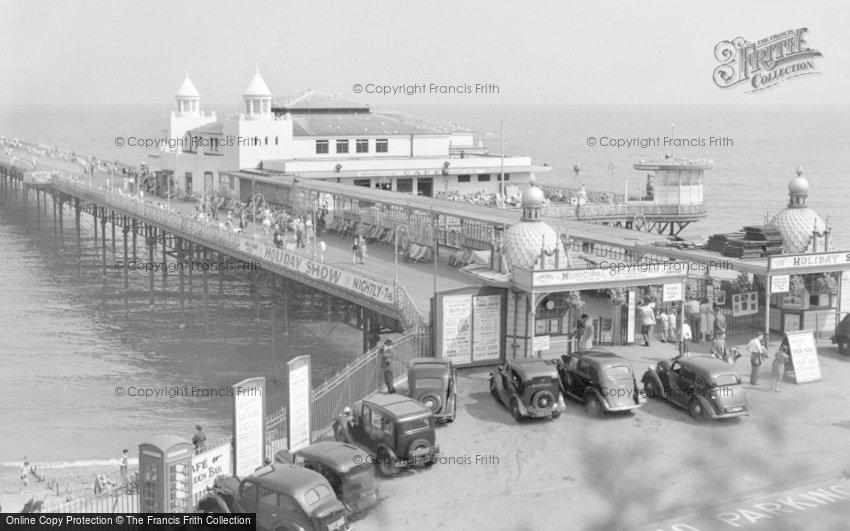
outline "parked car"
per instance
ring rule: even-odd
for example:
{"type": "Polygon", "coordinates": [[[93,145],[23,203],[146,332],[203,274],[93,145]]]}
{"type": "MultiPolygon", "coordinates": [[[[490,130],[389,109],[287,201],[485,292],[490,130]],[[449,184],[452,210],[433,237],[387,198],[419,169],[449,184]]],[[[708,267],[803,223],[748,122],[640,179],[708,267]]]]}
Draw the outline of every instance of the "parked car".
{"type": "Polygon", "coordinates": [[[546,360],[534,358],[512,360],[498,367],[490,375],[490,390],[494,397],[509,409],[517,421],[530,417],[545,417],[558,418],[565,409],[565,405],[559,389],[559,380],[558,373],[554,360],[546,360]]]}
{"type": "Polygon", "coordinates": [[[700,421],[710,418],[715,419],[745,416],[749,414],[746,396],[739,376],[729,364],[712,356],[702,356],[661,361],[657,367],[650,365],[642,379],[647,396],[654,398],[663,398],[680,407],[686,408],[694,419],[700,421]]]}
{"type": "Polygon", "coordinates": [[[285,449],[275,453],[275,462],[280,463],[297,465],[317,472],[327,479],[339,500],[353,513],[361,513],[378,504],[378,489],[370,456],[361,449],[349,444],[333,441],[322,441],[300,449],[293,453],[285,449]]]}
{"type": "Polygon", "coordinates": [[[439,447],[436,441],[434,416],[432,411],[412,398],[396,394],[380,394],[373,397],[357,402],[352,406],[350,420],[345,414],[341,414],[334,423],[334,434],[337,441],[357,444],[374,455],[380,472],[388,477],[405,468],[430,466],[436,462],[439,456],[439,447]]]}
{"type": "Polygon", "coordinates": [[[432,411],[436,420],[440,422],[454,422],[456,411],[456,393],[457,371],[453,368],[451,360],[444,358],[414,358],[409,365],[408,374],[408,396],[420,402],[432,411]]]}
{"type": "Polygon", "coordinates": [[[842,319],[836,327],[832,336],[831,339],[832,344],[837,344],[840,353],[844,355],[850,355],[850,313],[842,319]]]}
{"type": "Polygon", "coordinates": [[[271,531],[290,529],[317,531],[346,531],[351,529],[346,508],[336,497],[330,484],[320,473],[298,466],[275,464],[261,468],[251,475],[243,479],[233,476],[217,476],[212,491],[199,501],[196,511],[207,513],[256,513],[256,528],[271,531]]]}
{"type": "Polygon", "coordinates": [[[602,349],[594,349],[563,355],[559,361],[557,366],[564,397],[568,396],[584,404],[589,414],[595,416],[608,412],[628,411],[640,407],[646,403],[646,396],[639,384],[632,365],[628,360],[602,349]]]}

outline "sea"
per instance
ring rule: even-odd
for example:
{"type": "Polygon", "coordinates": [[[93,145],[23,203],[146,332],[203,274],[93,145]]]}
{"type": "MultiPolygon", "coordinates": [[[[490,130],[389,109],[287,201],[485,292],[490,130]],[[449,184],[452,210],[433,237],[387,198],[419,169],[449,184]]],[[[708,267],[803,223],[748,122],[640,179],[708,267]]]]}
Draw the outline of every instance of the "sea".
{"type": "MultiPolygon", "coordinates": [[[[313,355],[314,383],[324,380],[356,356],[349,345],[360,343],[356,331],[307,308],[290,314],[291,326],[280,355],[271,355],[267,328],[255,322],[247,290],[235,284],[226,284],[227,306],[210,311],[210,331],[198,326],[198,302],[189,311],[196,318],[184,330],[176,326],[177,304],[172,296],[152,316],[143,297],[133,298],[127,307],[116,292],[120,279],[109,274],[105,292],[96,259],[99,250],[89,238],[82,252],[93,259],[78,264],[73,252],[57,253],[49,224],[39,232],[2,206],[0,222],[0,464],[19,464],[26,456],[31,462],[56,466],[115,461],[126,447],[134,453],[138,444],[154,435],[175,434],[190,438],[196,424],[203,424],[210,440],[230,432],[233,400],[227,395],[229,386],[248,377],[268,376],[270,412],[284,400],[282,377],[287,359],[304,354],[313,355]],[[170,396],[175,388],[203,388],[206,396],[170,396]],[[116,387],[131,388],[160,396],[118,396],[116,387]]],[[[848,170],[850,166],[850,107],[702,106],[457,105],[435,106],[400,105],[390,108],[474,130],[492,153],[499,153],[502,141],[507,155],[529,155],[534,163],[551,169],[536,173],[540,185],[585,186],[591,190],[635,193],[647,179],[633,164],[667,155],[714,161],[704,180],[709,216],[681,232],[684,239],[699,239],[715,233],[739,231],[743,225],[760,224],[787,206],[787,184],[799,166],[810,183],[809,206],[830,222],[836,248],[848,248],[850,225],[848,170]]],[[[148,149],[116,146],[116,137],[161,138],[166,108],[153,106],[101,107],[0,107],[0,134],[130,164],[138,164],[148,149]]],[[[136,278],[130,288],[143,294],[145,279],[136,278]]],[[[238,109],[218,108],[219,116],[238,109]]]]}

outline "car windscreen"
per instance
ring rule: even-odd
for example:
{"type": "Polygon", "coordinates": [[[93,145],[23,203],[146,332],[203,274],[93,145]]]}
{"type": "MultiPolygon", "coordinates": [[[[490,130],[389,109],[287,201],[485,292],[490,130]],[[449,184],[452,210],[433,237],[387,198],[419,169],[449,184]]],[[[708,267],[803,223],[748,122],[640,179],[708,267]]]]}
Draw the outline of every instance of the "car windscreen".
{"type": "Polygon", "coordinates": [[[421,389],[442,389],[443,383],[440,378],[418,378],[415,383],[416,388],[421,389]]]}
{"type": "Polygon", "coordinates": [[[631,376],[632,372],[629,366],[621,365],[619,366],[614,366],[608,367],[605,371],[608,377],[617,379],[616,378],[624,376],[631,376]]]}
{"type": "Polygon", "coordinates": [[[401,423],[401,428],[404,433],[411,433],[419,430],[426,429],[430,427],[430,418],[422,418],[420,419],[412,420],[401,423]]]}
{"type": "Polygon", "coordinates": [[[714,385],[719,387],[740,384],[740,380],[737,374],[730,373],[716,376],[714,380],[715,380],[714,385]]]}
{"type": "Polygon", "coordinates": [[[304,494],[304,499],[307,504],[311,506],[316,504],[325,499],[334,495],[331,489],[325,485],[317,485],[316,487],[309,490],[304,494]]]}

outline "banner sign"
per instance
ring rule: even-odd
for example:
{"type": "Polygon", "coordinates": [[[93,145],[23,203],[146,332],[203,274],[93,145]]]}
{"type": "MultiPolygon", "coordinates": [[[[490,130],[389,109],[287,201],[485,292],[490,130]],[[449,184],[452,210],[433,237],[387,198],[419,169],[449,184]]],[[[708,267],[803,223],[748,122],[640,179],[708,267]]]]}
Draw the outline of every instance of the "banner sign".
{"type": "Polygon", "coordinates": [[[205,489],[213,484],[214,479],[220,475],[233,475],[231,457],[232,445],[230,441],[213,448],[208,448],[202,453],[194,455],[191,460],[192,476],[192,491],[193,495],[204,493],[205,489]]]}
{"type": "Polygon", "coordinates": [[[242,250],[258,258],[272,263],[287,270],[305,275],[319,281],[327,282],[346,290],[371,299],[383,304],[394,305],[394,291],[392,283],[384,282],[316,260],[302,254],[293,252],[257,241],[245,240],[242,245],[242,250]]]}
{"type": "Polygon", "coordinates": [[[834,271],[843,267],[850,265],[850,253],[844,252],[832,252],[828,253],[815,253],[795,255],[787,255],[769,256],[768,271],[785,270],[790,270],[812,272],[821,272],[834,271]]]}
{"type": "Polygon", "coordinates": [[[289,451],[293,452],[311,444],[310,413],[311,367],[311,359],[309,355],[304,355],[287,362],[288,374],[289,401],[288,403],[289,451]]]}
{"type": "Polygon", "coordinates": [[[245,380],[233,386],[234,406],[234,425],[233,429],[234,465],[236,475],[242,477],[249,475],[254,472],[256,468],[262,466],[265,451],[264,436],[265,406],[265,377],[258,377],[245,380]]]}
{"type": "Polygon", "coordinates": [[[795,380],[797,384],[822,380],[822,375],[813,334],[812,330],[804,330],[796,332],[786,332],[785,337],[785,341],[788,345],[795,373],[795,380]]]}
{"type": "Polygon", "coordinates": [[[603,286],[617,282],[631,282],[635,284],[660,282],[645,282],[652,280],[672,280],[686,276],[688,271],[688,262],[671,262],[664,264],[643,264],[639,263],[619,264],[612,263],[609,267],[603,267],[572,269],[540,270],[531,271],[520,268],[514,268],[514,277],[518,287],[528,292],[546,287],[546,291],[567,290],[573,290],[580,285],[590,285],[586,289],[593,289],[593,285],[603,286]]]}

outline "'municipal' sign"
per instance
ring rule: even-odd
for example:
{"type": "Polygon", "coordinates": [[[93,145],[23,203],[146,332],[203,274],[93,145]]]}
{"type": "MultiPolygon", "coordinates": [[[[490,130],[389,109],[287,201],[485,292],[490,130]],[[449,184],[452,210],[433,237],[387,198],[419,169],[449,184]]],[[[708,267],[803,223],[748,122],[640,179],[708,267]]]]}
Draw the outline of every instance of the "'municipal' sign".
{"type": "Polygon", "coordinates": [[[394,292],[393,285],[375,280],[302,255],[256,241],[246,240],[243,245],[243,250],[260,259],[267,261],[291,271],[300,273],[316,280],[327,282],[384,304],[394,304],[394,292]]]}

